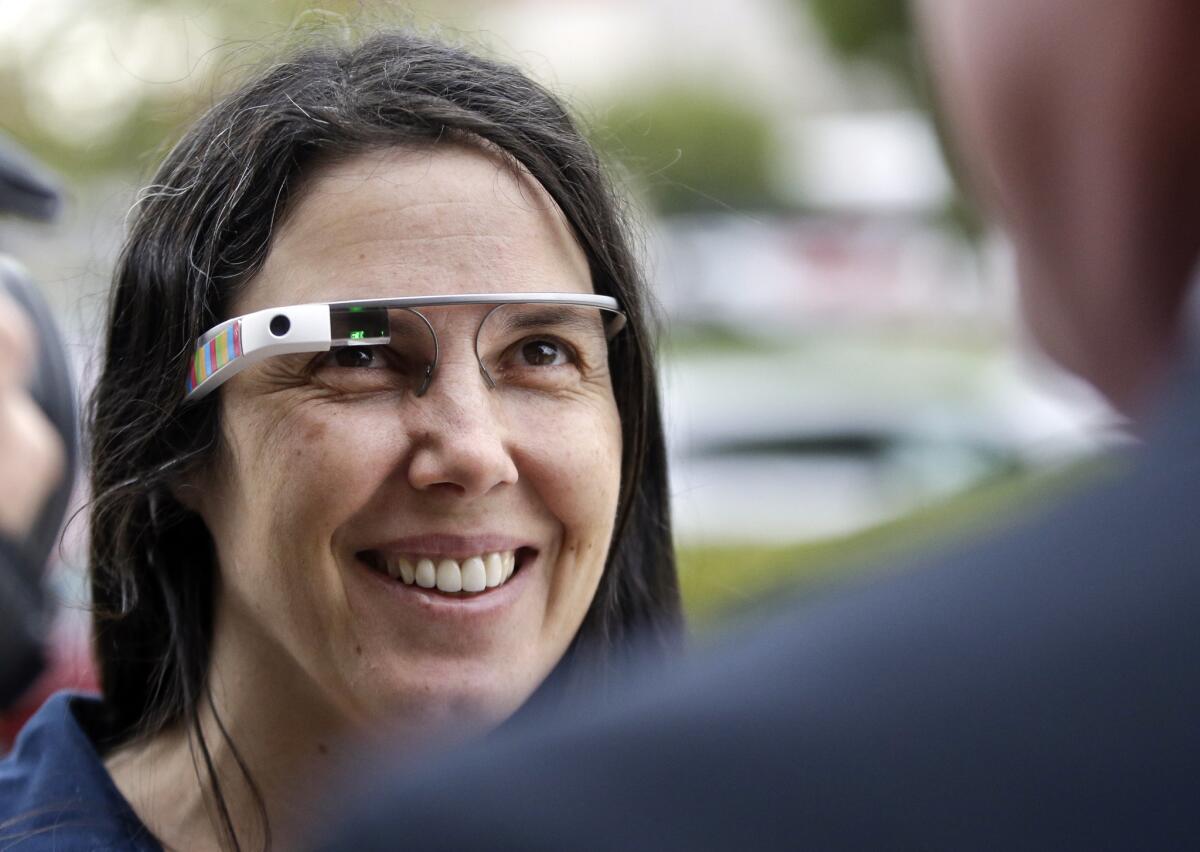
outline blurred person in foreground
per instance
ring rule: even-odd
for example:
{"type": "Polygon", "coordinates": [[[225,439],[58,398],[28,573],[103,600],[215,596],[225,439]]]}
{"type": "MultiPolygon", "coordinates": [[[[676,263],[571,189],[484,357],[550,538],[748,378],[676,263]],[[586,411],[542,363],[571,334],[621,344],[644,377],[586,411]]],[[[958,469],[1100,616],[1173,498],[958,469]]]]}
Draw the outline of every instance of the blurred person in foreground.
{"type": "Polygon", "coordinates": [[[932,0],[918,7],[936,81],[969,177],[1016,243],[1028,321],[1048,351],[1089,379],[1131,417],[1144,446],[1115,462],[1113,475],[989,540],[794,609],[683,668],[631,685],[617,710],[583,706],[383,781],[350,812],[336,849],[822,849],[1200,849],[1200,523],[1200,368],[1194,319],[1184,310],[1200,247],[1200,6],[1188,0],[932,0]]]}
{"type": "Polygon", "coordinates": [[[639,641],[665,652],[676,643],[680,619],[666,498],[665,457],[643,283],[598,159],[558,100],[516,70],[422,36],[382,32],[354,45],[316,44],[273,64],[200,117],[168,156],[137,208],[114,278],[103,365],[90,409],[92,481],[90,573],[101,696],[58,694],[28,723],[0,772],[0,847],[27,849],[295,849],[352,735],[403,741],[405,756],[495,728],[537,694],[545,702],[597,681],[639,641]]]}
{"type": "MultiPolygon", "coordinates": [[[[52,613],[42,586],[43,570],[57,539],[75,478],[77,421],[74,391],[64,346],[50,307],[19,263],[0,252],[0,725],[7,721],[4,712],[25,696],[47,660],[44,645],[52,613]]],[[[11,214],[42,221],[53,220],[61,205],[54,179],[0,133],[0,218],[11,214]]],[[[0,735],[0,750],[8,745],[0,735]]]]}

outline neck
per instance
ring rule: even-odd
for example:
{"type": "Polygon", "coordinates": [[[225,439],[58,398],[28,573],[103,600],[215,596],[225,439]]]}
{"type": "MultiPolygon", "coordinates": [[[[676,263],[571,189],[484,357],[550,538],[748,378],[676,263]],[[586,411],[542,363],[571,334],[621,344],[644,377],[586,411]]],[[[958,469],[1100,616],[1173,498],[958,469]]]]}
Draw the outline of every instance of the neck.
{"type": "MultiPolygon", "coordinates": [[[[119,747],[104,761],[116,785],[142,821],[167,848],[206,850],[229,849],[221,806],[237,832],[237,846],[243,849],[264,849],[269,835],[272,848],[297,848],[303,830],[313,821],[323,789],[318,781],[337,776],[335,743],[347,738],[357,726],[302,687],[303,678],[280,676],[289,669],[282,659],[268,660],[269,651],[248,658],[243,647],[235,651],[217,630],[208,680],[212,702],[202,696],[195,724],[179,723],[154,735],[119,747]],[[220,799],[213,793],[219,785],[220,799]]],[[[258,648],[271,648],[264,640],[258,648]]]]}

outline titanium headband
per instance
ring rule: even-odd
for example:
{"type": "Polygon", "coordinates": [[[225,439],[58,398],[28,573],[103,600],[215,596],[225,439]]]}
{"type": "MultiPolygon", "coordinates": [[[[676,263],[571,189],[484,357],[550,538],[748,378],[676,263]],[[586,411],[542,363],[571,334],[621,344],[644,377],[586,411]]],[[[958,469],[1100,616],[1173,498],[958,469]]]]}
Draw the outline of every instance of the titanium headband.
{"type": "MultiPolygon", "coordinates": [[[[294,353],[327,351],[335,346],[365,346],[386,344],[391,341],[387,310],[458,305],[557,304],[597,308],[614,315],[608,331],[610,337],[625,325],[625,317],[616,298],[572,293],[504,293],[397,297],[307,304],[267,309],[230,319],[215,326],[198,339],[187,376],[185,402],[200,400],[238,372],[271,356],[294,353]]],[[[428,321],[419,311],[412,311],[431,329],[428,321]]],[[[432,373],[427,371],[426,386],[432,373]]]]}

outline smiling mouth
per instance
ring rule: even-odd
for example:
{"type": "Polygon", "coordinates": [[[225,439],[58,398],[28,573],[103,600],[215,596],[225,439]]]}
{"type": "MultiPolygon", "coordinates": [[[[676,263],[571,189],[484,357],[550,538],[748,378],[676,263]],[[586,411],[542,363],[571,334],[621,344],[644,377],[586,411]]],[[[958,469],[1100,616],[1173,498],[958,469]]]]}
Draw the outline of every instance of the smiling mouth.
{"type": "Polygon", "coordinates": [[[498,588],[506,583],[537,555],[533,548],[523,547],[516,550],[489,552],[459,560],[442,556],[428,556],[416,554],[385,554],[376,550],[361,551],[356,555],[369,569],[402,584],[437,591],[450,596],[474,596],[498,588]]]}

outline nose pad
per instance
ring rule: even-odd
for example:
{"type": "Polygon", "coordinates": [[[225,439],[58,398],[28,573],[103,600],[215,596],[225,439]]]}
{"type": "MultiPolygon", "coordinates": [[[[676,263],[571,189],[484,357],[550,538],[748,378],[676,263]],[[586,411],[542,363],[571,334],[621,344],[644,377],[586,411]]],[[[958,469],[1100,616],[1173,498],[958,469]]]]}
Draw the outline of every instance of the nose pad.
{"type": "MultiPolygon", "coordinates": [[[[406,309],[405,314],[412,315],[419,319],[428,333],[432,348],[431,358],[424,367],[419,385],[415,392],[416,397],[424,396],[433,380],[440,355],[440,343],[435,328],[428,318],[420,310],[406,309]]],[[[394,331],[396,323],[394,318],[390,320],[394,331]]]]}
{"type": "Polygon", "coordinates": [[[436,354],[435,356],[435,362],[426,365],[421,381],[418,388],[415,393],[416,397],[421,397],[425,395],[433,379],[434,374],[434,370],[436,366],[436,354]]]}
{"type": "Polygon", "coordinates": [[[476,329],[473,342],[473,350],[478,363],[480,372],[489,390],[494,390],[496,386],[495,381],[487,369],[480,351],[480,340],[489,319],[503,307],[502,305],[496,305],[489,309],[482,318],[476,329]]]}
{"type": "Polygon", "coordinates": [[[482,360],[477,357],[480,373],[486,385],[489,390],[495,390],[496,385],[493,379],[483,363],[482,360]]]}

